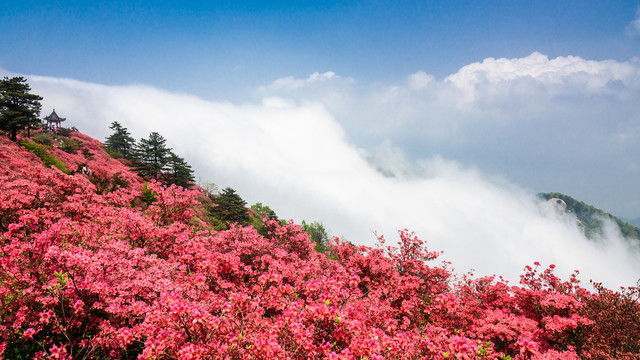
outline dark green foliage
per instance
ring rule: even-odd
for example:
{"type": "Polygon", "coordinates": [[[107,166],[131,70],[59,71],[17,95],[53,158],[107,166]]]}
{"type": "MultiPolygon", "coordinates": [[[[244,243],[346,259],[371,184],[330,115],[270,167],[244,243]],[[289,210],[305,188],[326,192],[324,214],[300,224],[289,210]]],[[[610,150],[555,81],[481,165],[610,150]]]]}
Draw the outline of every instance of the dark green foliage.
{"type": "Polygon", "coordinates": [[[240,225],[245,226],[249,224],[251,220],[246,207],[246,202],[236,193],[234,189],[227,187],[222,192],[222,193],[213,200],[214,205],[209,208],[209,213],[210,219],[214,225],[217,223],[219,228],[221,226],[227,229],[230,223],[237,223],[240,225]]]}
{"type": "Polygon", "coordinates": [[[125,179],[122,177],[120,172],[118,172],[114,174],[112,178],[112,182],[115,187],[115,189],[114,190],[118,188],[126,188],[129,186],[129,182],[125,179]]]}
{"type": "Polygon", "coordinates": [[[6,350],[2,353],[3,358],[7,359],[24,360],[29,360],[35,358],[35,353],[43,349],[34,341],[31,342],[27,341],[14,341],[8,343],[6,350]]]}
{"type": "Polygon", "coordinates": [[[0,82],[0,129],[10,132],[10,137],[13,141],[17,141],[17,131],[25,128],[30,129],[40,126],[40,121],[38,118],[41,108],[40,102],[43,98],[30,92],[30,87],[24,77],[17,77],[9,78],[5,77],[0,82]]]}
{"type": "Polygon", "coordinates": [[[52,140],[52,138],[50,134],[40,133],[33,135],[33,140],[39,143],[47,146],[51,146],[52,140]]]}
{"type": "Polygon", "coordinates": [[[167,185],[175,184],[184,188],[189,188],[195,180],[193,176],[193,171],[190,165],[181,157],[172,152],[171,148],[167,147],[165,138],[156,132],[152,132],[147,139],[141,139],[137,144],[126,128],[122,127],[118,122],[113,122],[109,128],[115,132],[105,140],[105,147],[107,151],[112,158],[124,158],[132,161],[133,166],[140,176],[149,180],[153,179],[167,185]]]}
{"type": "Polygon", "coordinates": [[[168,158],[167,167],[167,171],[164,175],[163,173],[162,182],[167,185],[174,184],[180,186],[184,188],[188,188],[192,185],[195,180],[193,176],[193,171],[190,165],[182,158],[178,156],[175,153],[171,152],[168,158]]]}
{"type": "Polygon", "coordinates": [[[142,177],[150,180],[153,179],[160,182],[165,185],[175,184],[184,188],[188,188],[194,183],[193,171],[190,165],[181,157],[172,152],[172,149],[166,146],[166,139],[156,132],[152,132],[147,139],[141,139],[135,147],[132,158],[133,166],[142,177]]]}
{"type": "Polygon", "coordinates": [[[88,149],[84,148],[82,150],[82,154],[85,158],[89,160],[93,159],[93,158],[95,154],[91,153],[88,149]]]}
{"type": "Polygon", "coordinates": [[[142,198],[143,202],[149,205],[156,201],[156,195],[153,191],[149,189],[146,183],[143,186],[142,194],[142,198]]]}
{"type": "Polygon", "coordinates": [[[229,224],[217,218],[210,215],[208,219],[213,229],[219,231],[225,230],[229,229],[229,224]]]}
{"type": "MultiPolygon", "coordinates": [[[[109,128],[113,130],[113,134],[108,137],[105,141],[105,146],[112,152],[121,154],[121,156],[128,159],[132,159],[133,153],[135,146],[135,140],[130,134],[127,129],[123,127],[117,122],[113,122],[109,128]]],[[[113,156],[111,157],[118,158],[113,156]]]]}
{"type": "Polygon", "coordinates": [[[98,194],[102,194],[107,193],[112,191],[111,188],[110,180],[108,177],[104,177],[97,175],[90,177],[90,181],[96,188],[96,193],[98,194]]]}
{"type": "Polygon", "coordinates": [[[56,134],[63,137],[68,137],[71,135],[72,131],[71,129],[63,127],[59,127],[56,131],[56,134]]]}
{"type": "Polygon", "coordinates": [[[123,154],[119,152],[114,151],[110,150],[112,149],[106,148],[105,149],[111,158],[118,159],[124,158],[124,156],[123,154]]]}
{"type": "Polygon", "coordinates": [[[20,144],[31,151],[41,159],[46,167],[54,166],[63,172],[63,173],[70,174],[71,170],[67,169],[61,161],[53,155],[47,152],[48,148],[44,145],[41,145],[34,142],[28,141],[24,141],[20,144]]]}
{"type": "Polygon", "coordinates": [[[639,228],[628,223],[616,217],[613,217],[614,220],[618,225],[622,234],[625,238],[633,238],[639,240],[640,240],[640,230],[639,228]]]}
{"type": "Polygon", "coordinates": [[[602,210],[575,199],[565,194],[555,192],[553,193],[544,193],[538,194],[539,198],[546,200],[557,198],[562,200],[567,204],[566,211],[574,214],[580,222],[579,224],[585,234],[589,238],[593,238],[604,235],[604,220],[610,220],[619,226],[621,234],[627,239],[635,239],[640,240],[640,229],[602,210]]]}
{"type": "Polygon", "coordinates": [[[156,132],[152,132],[147,139],[141,139],[136,146],[134,165],[139,174],[146,179],[152,179],[159,180],[161,177],[163,172],[167,170],[168,163],[171,152],[171,149],[166,146],[166,139],[156,132]]]}
{"type": "Polygon", "coordinates": [[[330,250],[329,243],[329,236],[323,224],[319,222],[315,221],[308,224],[303,220],[301,224],[302,228],[310,235],[310,239],[315,243],[315,249],[317,252],[324,253],[328,252],[330,250]]]}
{"type": "MultiPolygon", "coordinates": [[[[103,177],[96,175],[90,177],[90,181],[96,186],[96,193],[101,194],[112,192],[120,188],[124,188],[128,187],[129,183],[126,179],[122,178],[120,172],[116,173],[110,178],[107,176],[103,177]]],[[[154,198],[151,200],[156,200],[154,198]]]]}
{"type": "Polygon", "coordinates": [[[78,151],[82,144],[80,140],[62,137],[58,139],[58,148],[68,153],[73,153],[77,151],[78,151]]]}

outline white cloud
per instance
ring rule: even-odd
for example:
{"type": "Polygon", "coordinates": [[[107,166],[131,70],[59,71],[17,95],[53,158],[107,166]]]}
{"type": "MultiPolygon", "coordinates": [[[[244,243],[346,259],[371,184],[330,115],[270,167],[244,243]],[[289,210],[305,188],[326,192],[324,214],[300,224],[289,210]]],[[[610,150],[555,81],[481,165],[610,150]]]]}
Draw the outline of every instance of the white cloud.
{"type": "Polygon", "coordinates": [[[419,71],[408,76],[408,84],[410,88],[416,90],[425,88],[430,85],[435,84],[435,79],[433,76],[422,71],[419,71]]]}
{"type": "Polygon", "coordinates": [[[640,7],[639,5],[636,11],[636,15],[635,19],[631,21],[627,28],[627,33],[631,36],[636,36],[640,35],[640,7]]]}
{"type": "Polygon", "coordinates": [[[612,94],[617,89],[612,89],[610,85],[620,82],[622,86],[629,86],[637,89],[640,85],[640,75],[637,67],[629,63],[621,63],[613,60],[601,61],[589,61],[576,56],[560,57],[551,60],[545,55],[536,52],[526,57],[514,59],[499,58],[501,59],[488,58],[479,63],[474,63],[463,67],[456,73],[447,77],[443,83],[446,85],[450,84],[462,91],[462,102],[473,102],[484,96],[492,96],[496,94],[506,97],[516,95],[545,92],[552,96],[581,93],[600,94],[612,94]]]}
{"type": "MultiPolygon", "coordinates": [[[[473,135],[488,138],[510,124],[519,124],[510,131],[532,128],[534,135],[544,127],[557,122],[555,118],[562,117],[561,122],[570,122],[572,126],[583,126],[584,116],[566,115],[567,111],[576,109],[575,114],[588,114],[586,121],[605,122],[609,116],[619,124],[629,119],[629,109],[620,108],[606,109],[613,100],[630,104],[639,98],[640,84],[640,67],[637,62],[593,61],[571,56],[550,59],[538,52],[525,57],[514,59],[489,59],[468,65],[441,81],[422,71],[410,74],[405,84],[357,84],[354,80],[333,75],[329,78],[316,73],[306,79],[283,78],[266,87],[260,87],[260,97],[278,96],[298,101],[311,100],[323,103],[358,143],[367,139],[388,137],[396,142],[419,138],[440,144],[467,143],[473,135]],[[617,111],[628,111],[619,117],[617,111]]],[[[612,131],[618,125],[606,124],[612,131]]]]}
{"type": "Polygon", "coordinates": [[[287,92],[263,89],[262,96],[281,96],[295,101],[312,100],[322,103],[344,128],[353,142],[370,150],[386,139],[405,150],[411,159],[440,154],[467,164],[473,164],[488,172],[501,174],[537,191],[564,191],[600,206],[618,215],[632,218],[640,215],[640,207],[629,200],[640,195],[634,184],[640,180],[634,166],[640,156],[640,134],[635,130],[640,122],[640,62],[636,59],[624,62],[611,60],[595,61],[573,56],[550,58],[538,52],[525,57],[512,59],[491,58],[465,66],[444,79],[438,80],[424,71],[414,72],[403,82],[394,84],[329,81],[321,84],[308,84],[303,88],[287,92]]]}
{"type": "Polygon", "coordinates": [[[324,73],[315,72],[305,79],[297,79],[292,76],[281,78],[276,80],[270,85],[262,87],[262,91],[290,91],[306,87],[320,83],[325,83],[331,81],[338,81],[343,80],[349,82],[353,80],[349,79],[344,79],[337,75],[332,71],[328,71],[324,73]]]}
{"type": "Polygon", "coordinates": [[[263,99],[262,104],[267,107],[286,108],[290,108],[295,106],[295,104],[288,100],[280,97],[268,97],[263,99]]]}
{"type": "MultiPolygon", "coordinates": [[[[406,228],[414,230],[435,250],[444,250],[446,259],[451,260],[460,272],[474,267],[479,274],[499,273],[515,280],[524,265],[539,261],[558,265],[559,272],[566,277],[574,268],[583,271],[583,278],[607,282],[610,286],[634,284],[640,273],[638,262],[613,235],[610,241],[615,245],[604,249],[585,240],[571,219],[558,219],[550,208],[535,201],[533,195],[502,180],[491,179],[478,171],[436,155],[425,156],[416,163],[391,141],[367,152],[351,143],[350,138],[332,112],[332,103],[311,102],[289,97],[269,97],[261,104],[238,105],[205,101],[196,97],[171,93],[144,86],[112,87],[61,79],[32,76],[29,80],[35,92],[44,96],[44,109],[54,106],[61,116],[66,116],[70,124],[97,138],[105,138],[111,121],[119,121],[138,138],[145,137],[152,131],[157,131],[166,137],[176,152],[184,156],[204,178],[215,181],[222,187],[232,186],[250,203],[261,202],[270,205],[281,217],[322,221],[336,234],[356,243],[373,244],[374,229],[392,239],[397,229],[406,228]]],[[[405,84],[392,87],[378,86],[363,98],[382,96],[388,99],[382,106],[360,97],[349,101],[374,106],[366,114],[382,109],[383,113],[406,106],[424,110],[424,104],[415,105],[418,90],[427,103],[445,108],[438,99],[441,83],[432,85],[429,76],[419,74],[405,84]]],[[[372,117],[372,126],[379,126],[380,119],[372,117]]],[[[410,119],[417,113],[407,112],[404,116],[410,119]]],[[[458,113],[453,120],[462,121],[458,113]]]]}

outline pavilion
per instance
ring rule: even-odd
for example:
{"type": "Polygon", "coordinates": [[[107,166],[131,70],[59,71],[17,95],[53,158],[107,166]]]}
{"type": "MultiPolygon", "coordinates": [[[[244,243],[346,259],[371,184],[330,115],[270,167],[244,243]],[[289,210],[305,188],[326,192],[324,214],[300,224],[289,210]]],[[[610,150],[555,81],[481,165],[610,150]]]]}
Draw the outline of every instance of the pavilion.
{"type": "Polygon", "coordinates": [[[66,118],[62,118],[58,116],[54,108],[53,111],[50,115],[45,117],[44,119],[46,122],[46,127],[51,130],[56,131],[60,126],[61,128],[61,122],[66,120],[66,118]]]}

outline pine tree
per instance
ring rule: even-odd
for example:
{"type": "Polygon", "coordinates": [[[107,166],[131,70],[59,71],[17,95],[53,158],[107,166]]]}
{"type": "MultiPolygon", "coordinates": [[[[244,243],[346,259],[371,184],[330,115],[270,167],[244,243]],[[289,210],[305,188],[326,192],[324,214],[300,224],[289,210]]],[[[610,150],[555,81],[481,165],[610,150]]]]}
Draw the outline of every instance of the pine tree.
{"type": "Polygon", "coordinates": [[[17,131],[26,127],[29,129],[39,126],[40,122],[38,117],[40,113],[41,107],[40,101],[44,98],[40,96],[30,93],[30,87],[24,77],[17,77],[9,78],[5,77],[0,82],[0,129],[10,131],[10,139],[17,142],[17,131]]]}
{"type": "Polygon", "coordinates": [[[136,146],[134,164],[135,168],[143,178],[159,180],[161,177],[163,172],[167,170],[168,161],[172,150],[166,146],[166,139],[156,132],[152,132],[147,139],[141,139],[136,146]]]}
{"type": "Polygon", "coordinates": [[[246,202],[236,193],[234,189],[227,187],[222,192],[214,201],[215,206],[211,207],[209,211],[210,216],[221,221],[225,224],[232,223],[236,223],[245,226],[249,223],[250,219],[246,206],[246,202]]]}
{"type": "Polygon", "coordinates": [[[190,165],[181,157],[172,152],[171,151],[168,160],[167,167],[168,171],[163,178],[163,183],[168,184],[166,185],[173,184],[180,186],[184,188],[189,188],[195,180],[193,175],[193,171],[190,165]]]}
{"type": "Polygon", "coordinates": [[[131,159],[136,145],[135,140],[130,134],[127,129],[123,127],[116,121],[114,121],[109,128],[114,131],[113,134],[108,137],[105,142],[105,146],[111,150],[118,153],[122,154],[124,158],[131,159]]]}

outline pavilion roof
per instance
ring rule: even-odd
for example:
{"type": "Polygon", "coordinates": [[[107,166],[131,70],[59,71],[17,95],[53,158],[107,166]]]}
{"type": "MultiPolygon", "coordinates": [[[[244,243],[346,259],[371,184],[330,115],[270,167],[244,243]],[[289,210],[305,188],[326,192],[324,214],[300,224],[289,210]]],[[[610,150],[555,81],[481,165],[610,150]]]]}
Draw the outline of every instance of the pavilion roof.
{"type": "Polygon", "coordinates": [[[52,113],[44,118],[45,120],[53,122],[59,122],[67,120],[65,119],[67,118],[62,118],[58,116],[54,109],[52,113]]]}

